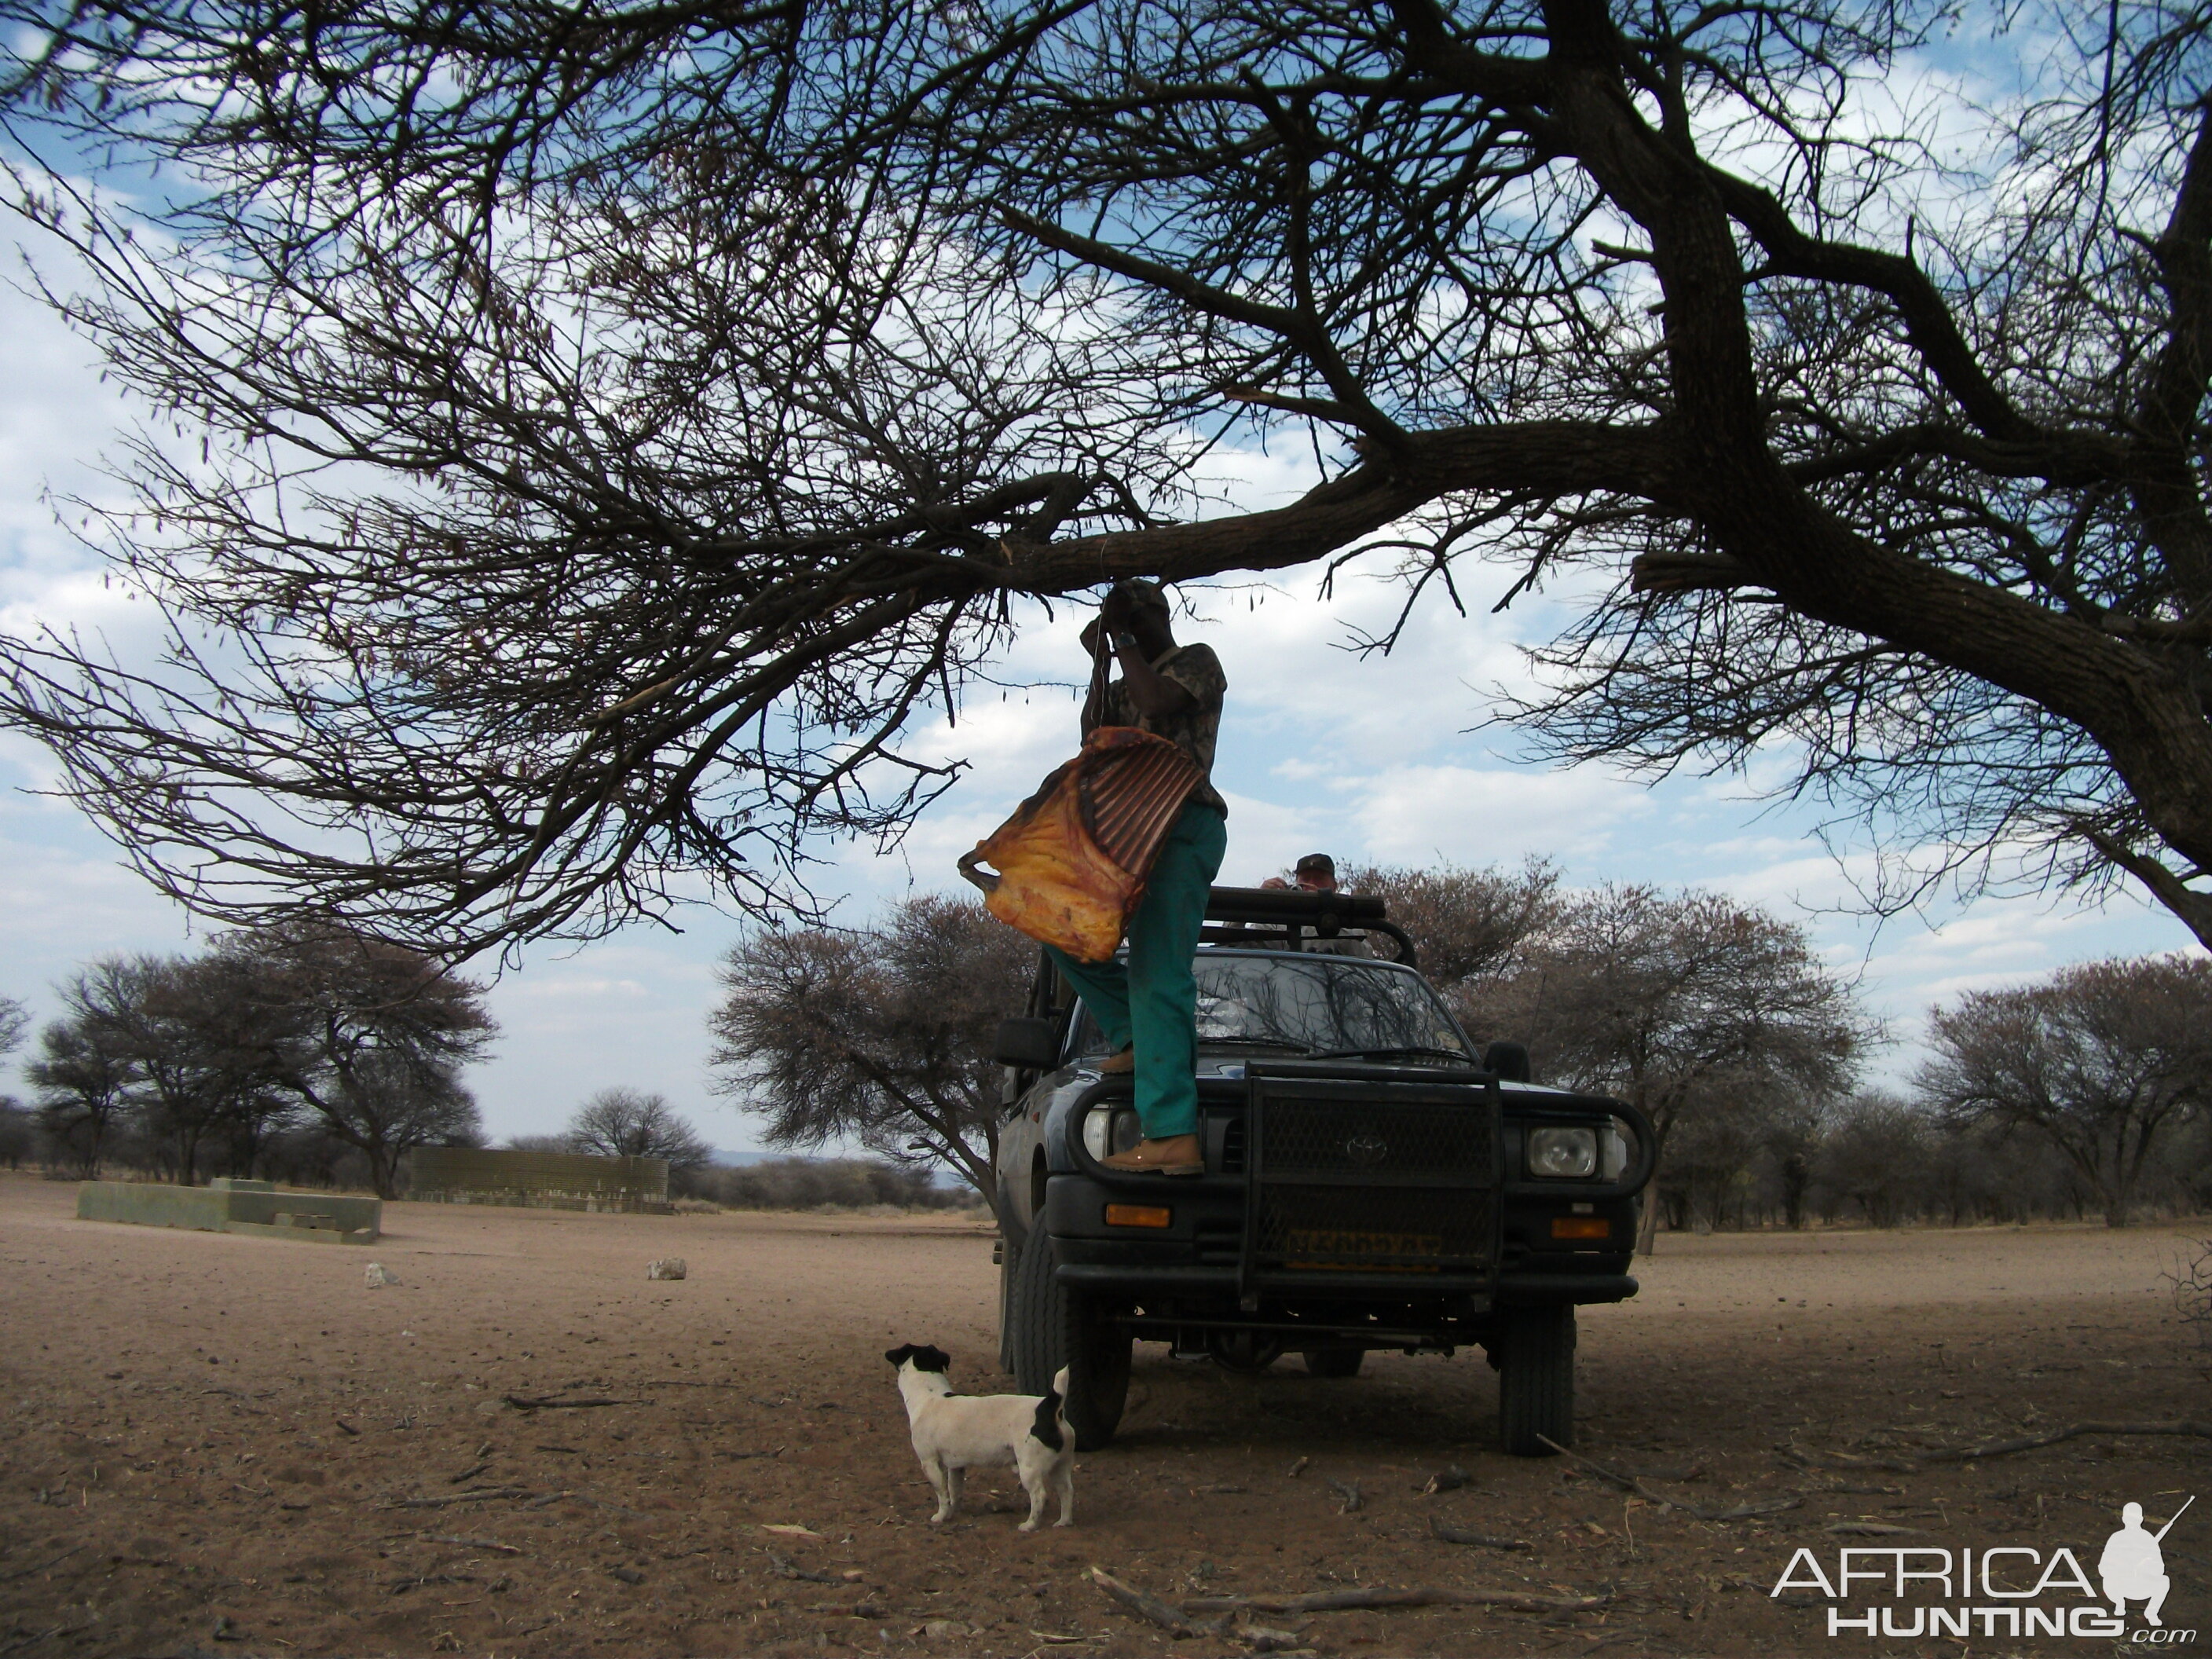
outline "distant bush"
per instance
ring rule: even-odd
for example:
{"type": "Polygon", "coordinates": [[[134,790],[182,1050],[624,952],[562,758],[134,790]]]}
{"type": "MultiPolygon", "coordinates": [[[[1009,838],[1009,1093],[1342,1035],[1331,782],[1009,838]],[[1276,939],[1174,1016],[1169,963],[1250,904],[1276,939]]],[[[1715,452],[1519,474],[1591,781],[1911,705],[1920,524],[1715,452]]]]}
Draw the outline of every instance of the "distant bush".
{"type": "Polygon", "coordinates": [[[884,1205],[903,1209],[967,1208],[978,1202],[972,1190],[938,1186],[927,1167],[905,1167],[873,1160],[790,1158],[739,1166],[718,1165],[686,1171],[671,1183],[685,1197],[704,1199],[727,1209],[811,1209],[824,1206],[856,1209],[884,1205]]]}

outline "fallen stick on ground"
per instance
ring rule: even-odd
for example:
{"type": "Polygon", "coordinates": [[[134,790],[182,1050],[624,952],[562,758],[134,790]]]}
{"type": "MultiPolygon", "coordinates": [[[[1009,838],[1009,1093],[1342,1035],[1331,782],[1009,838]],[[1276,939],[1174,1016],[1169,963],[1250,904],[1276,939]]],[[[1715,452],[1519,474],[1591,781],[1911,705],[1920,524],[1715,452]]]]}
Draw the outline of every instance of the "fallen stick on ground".
{"type": "Polygon", "coordinates": [[[801,1567],[782,1556],[773,1552],[767,1552],[767,1557],[772,1571],[776,1576],[787,1579],[827,1585],[842,1586],[846,1581],[836,1576],[820,1573],[801,1567]]]}
{"type": "Polygon", "coordinates": [[[1246,1610],[1293,1614],[1336,1611],[1425,1607],[1434,1605],[1492,1606],[1514,1610],[1549,1613],[1589,1611],[1605,1606],[1611,1595],[1550,1597],[1518,1591],[1426,1587],[1409,1589],[1362,1589],[1279,1597],[1231,1595],[1191,1599],[1183,1604],[1186,1610],[1208,1613],[1246,1610]]]}
{"type": "Polygon", "coordinates": [[[545,1409],[591,1408],[650,1403],[642,1400],[597,1397],[577,1399],[561,1399],[550,1397],[529,1397],[507,1395],[502,1397],[509,1407],[526,1412],[545,1409]]]}
{"type": "Polygon", "coordinates": [[[1202,1623],[1194,1621],[1170,1604],[1115,1577],[1094,1564],[1088,1573],[1093,1584],[1115,1603],[1129,1612],[1182,1638],[1219,1634],[1226,1621],[1216,1620],[1202,1623]]]}
{"type": "Polygon", "coordinates": [[[452,1495],[404,1498],[387,1506],[394,1508],[432,1508],[476,1501],[530,1497],[528,1492],[522,1487],[482,1488],[452,1495]]]}
{"type": "Polygon", "coordinates": [[[504,1554],[517,1555],[524,1553],[519,1547],[489,1540],[450,1535],[432,1534],[425,1533],[421,1534],[426,1540],[465,1547],[488,1550],[504,1554]]]}
{"type": "Polygon", "coordinates": [[[86,1623],[75,1626],[57,1626],[44,1631],[27,1634],[0,1647],[0,1654],[5,1654],[54,1638],[66,1637],[89,1627],[86,1623]]]}
{"type": "Polygon", "coordinates": [[[1844,1453],[1815,1453],[1791,1448],[1784,1455],[1808,1467],[1845,1471],[1870,1469],[1911,1474],[1932,1464],[1962,1462],[2014,1455],[2042,1449],[2089,1435],[2160,1437],[2181,1436],[2212,1438],[2212,1423],[2185,1419],[2166,1423],[2130,1423],[2100,1420],[2080,1422],[2047,1433],[1971,1447],[1902,1453],[1885,1457],[1869,1457],[1844,1453]]]}
{"type": "Polygon", "coordinates": [[[1715,1522],[1739,1520],[1782,1512],[1801,1506],[1802,1497],[1791,1496],[1774,1500],[1741,1504],[1724,1510],[1711,1510],[1656,1492],[1638,1478],[1620,1473],[1573,1452],[1540,1434],[1536,1437],[1553,1450],[1621,1490],[1662,1508],[1673,1508],[1699,1520],[1715,1522]]]}
{"type": "Polygon", "coordinates": [[[2010,1455],[2039,1449],[2087,1435],[2148,1436],[2185,1436],[2212,1438],[2212,1423],[2183,1420],[2169,1423],[2136,1424],[2100,1421],[2081,1422],[2051,1433],[1971,1448],[1935,1450],[1917,1455],[1924,1462],[1956,1462],[2010,1455]]]}
{"type": "Polygon", "coordinates": [[[1431,1516],[1430,1522],[1431,1534],[1441,1541],[1459,1545],[1485,1547],[1505,1551],[1531,1551],[1534,1546],[1526,1541],[1489,1535],[1467,1529],[1446,1525],[1431,1516]]]}
{"type": "Polygon", "coordinates": [[[16,1579],[34,1576],[56,1565],[87,1547],[85,1544],[80,1543],[48,1561],[33,1567],[21,1569],[0,1577],[0,1582],[11,1582],[16,1579]]]}

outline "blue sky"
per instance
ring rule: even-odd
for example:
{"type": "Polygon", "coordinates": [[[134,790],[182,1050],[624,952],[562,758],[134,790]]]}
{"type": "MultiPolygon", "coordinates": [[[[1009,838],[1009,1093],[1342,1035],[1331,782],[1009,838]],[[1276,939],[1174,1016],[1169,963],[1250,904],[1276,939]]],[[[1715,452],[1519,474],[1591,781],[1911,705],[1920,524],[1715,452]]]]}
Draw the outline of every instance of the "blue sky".
{"type": "MultiPolygon", "coordinates": [[[[2130,894],[2092,908],[2032,892],[1988,896],[1875,925],[1855,913],[1848,874],[1814,836],[1817,812],[1760,803],[1745,779],[1679,777],[1650,790],[1598,768],[1559,770],[1519,763],[1511,731],[1485,727],[1494,687],[1524,680],[1518,646],[1548,638],[1566,614],[1558,596],[1537,596],[1490,616],[1512,573],[1479,566],[1462,574],[1468,618],[1440,602],[1425,608],[1391,659],[1358,659],[1345,644],[1395,611],[1396,590],[1352,571],[1324,603],[1313,574],[1193,592],[1182,632],[1217,647],[1231,683],[1217,777],[1232,805],[1225,881],[1252,882],[1318,848],[1346,862],[1490,864],[1547,855],[1574,886],[1612,879],[1710,885],[1801,921],[1895,1036],[1870,1069],[1877,1079],[1910,1071],[1919,1021],[1930,1001],[2094,956],[2187,947],[2185,930],[2130,894]]],[[[666,1093],[723,1147],[754,1146],[752,1122],[704,1091],[705,1015],[715,995],[714,963],[738,933],[736,919],[694,909],[682,934],[641,924],[588,947],[532,949],[490,994],[505,1035],[495,1058],[471,1079],[495,1136],[550,1130],[596,1088],[621,1084],[666,1093]]],[[[131,414],[96,372],[88,349],[20,292],[0,293],[0,626],[18,633],[41,623],[105,633],[126,656],[149,639],[148,609],[102,586],[97,563],[56,524],[45,492],[103,491],[94,462],[131,414]]],[[[23,738],[0,735],[0,989],[49,1018],[53,981],[104,951],[188,948],[194,924],[122,866],[117,851],[67,805],[27,794],[51,776],[44,753],[23,738]]],[[[952,861],[1073,748],[1073,694],[1042,690],[973,702],[955,729],[917,732],[916,751],[963,754],[974,769],[897,848],[823,847],[817,887],[851,921],[901,894],[957,888],[952,861]]],[[[1079,678],[1080,611],[1062,605],[1053,621],[1034,611],[1002,670],[1015,682],[1079,678]]],[[[1292,445],[1280,457],[1234,453],[1218,461],[1222,494],[1248,508],[1287,500],[1312,481],[1292,445]]],[[[1890,78],[1889,94],[1911,106],[1927,73],[1958,74],[1977,58],[2015,62],[2019,40],[1954,42],[1890,78]]]]}

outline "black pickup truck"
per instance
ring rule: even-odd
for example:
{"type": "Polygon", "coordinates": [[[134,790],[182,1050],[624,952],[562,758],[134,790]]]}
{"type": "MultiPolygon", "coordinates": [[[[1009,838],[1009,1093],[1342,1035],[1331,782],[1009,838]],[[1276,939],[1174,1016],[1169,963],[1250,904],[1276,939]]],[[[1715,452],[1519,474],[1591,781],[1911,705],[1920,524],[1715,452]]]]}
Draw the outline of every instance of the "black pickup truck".
{"type": "Polygon", "coordinates": [[[1370,1349],[1441,1353],[1479,1343],[1500,1374],[1499,1430],[1505,1451],[1532,1456],[1571,1443],[1576,1306],[1629,1297],[1636,1199],[1651,1173],[1651,1128],[1631,1105],[1534,1085],[1521,1047],[1498,1042],[1479,1054],[1413,960],[1413,948],[1372,896],[1215,888],[1195,962],[1203,1176],[1118,1175],[1099,1161],[1139,1139],[1129,1078],[1101,1076],[1107,1043],[1060,976],[1042,962],[1026,1014],[1001,1024],[997,1046],[1009,1109],[998,1151],[1001,1358],[1024,1391],[1042,1394],[1062,1364],[1071,1370],[1066,1415],[1085,1449],[1109,1443],[1121,1417],[1134,1340],[1158,1341],[1238,1370],[1258,1370],[1291,1351],[1318,1376],[1352,1377],[1370,1349]]]}

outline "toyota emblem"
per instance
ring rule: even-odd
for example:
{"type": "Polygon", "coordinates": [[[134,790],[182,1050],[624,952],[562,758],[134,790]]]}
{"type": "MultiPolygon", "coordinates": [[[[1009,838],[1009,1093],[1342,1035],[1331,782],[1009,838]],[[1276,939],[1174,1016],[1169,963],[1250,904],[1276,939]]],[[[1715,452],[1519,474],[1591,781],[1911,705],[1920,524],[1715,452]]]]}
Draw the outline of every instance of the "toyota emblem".
{"type": "Polygon", "coordinates": [[[1381,1164],[1389,1154],[1388,1144],[1378,1136],[1371,1134],[1361,1134],[1350,1139],[1346,1144],[1345,1152],[1352,1162],[1370,1167],[1381,1164]]]}

